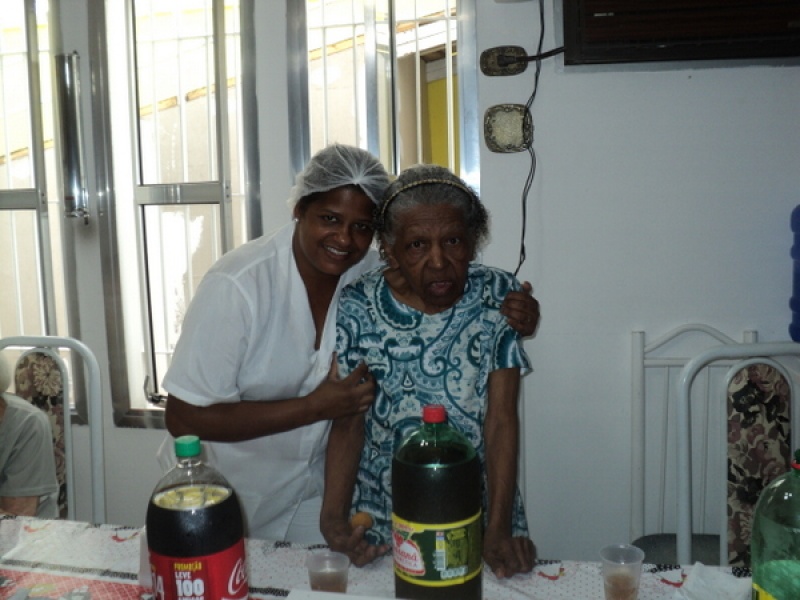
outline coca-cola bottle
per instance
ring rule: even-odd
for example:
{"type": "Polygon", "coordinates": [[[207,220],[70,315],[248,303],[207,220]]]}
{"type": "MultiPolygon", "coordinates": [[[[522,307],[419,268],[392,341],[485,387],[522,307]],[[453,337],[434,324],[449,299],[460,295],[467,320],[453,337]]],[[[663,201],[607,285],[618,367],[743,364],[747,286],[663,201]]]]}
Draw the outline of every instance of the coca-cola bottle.
{"type": "Polygon", "coordinates": [[[200,457],[201,449],[199,438],[193,435],[180,437],[175,440],[176,465],[162,477],[152,494],[146,516],[146,531],[152,577],[153,592],[156,600],[246,600],[249,593],[247,578],[243,519],[238,497],[226,479],[216,470],[203,462],[200,457]]]}
{"type": "Polygon", "coordinates": [[[482,536],[481,471],[479,459],[474,448],[466,437],[446,423],[446,409],[440,405],[423,406],[423,425],[402,441],[394,456],[392,466],[392,529],[396,598],[418,600],[439,599],[482,600],[482,536]]]}

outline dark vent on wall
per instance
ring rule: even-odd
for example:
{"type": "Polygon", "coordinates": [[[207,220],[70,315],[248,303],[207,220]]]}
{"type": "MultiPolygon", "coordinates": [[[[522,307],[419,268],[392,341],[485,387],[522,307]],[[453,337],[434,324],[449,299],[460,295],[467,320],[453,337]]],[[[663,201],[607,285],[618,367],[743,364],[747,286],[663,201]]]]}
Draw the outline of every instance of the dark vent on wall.
{"type": "Polygon", "coordinates": [[[755,2],[751,0],[564,0],[565,61],[566,65],[675,60],[695,60],[782,57],[800,56],[800,0],[783,0],[755,2]]]}

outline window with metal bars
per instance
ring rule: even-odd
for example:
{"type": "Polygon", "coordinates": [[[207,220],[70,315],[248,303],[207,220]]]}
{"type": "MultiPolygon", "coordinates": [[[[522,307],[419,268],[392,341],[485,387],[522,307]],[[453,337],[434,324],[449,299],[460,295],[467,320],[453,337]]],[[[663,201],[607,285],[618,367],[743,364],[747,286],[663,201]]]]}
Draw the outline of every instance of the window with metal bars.
{"type": "Polygon", "coordinates": [[[460,174],[465,158],[461,152],[477,155],[477,134],[472,133],[473,123],[467,124],[467,139],[461,140],[464,129],[461,112],[465,102],[471,106],[477,103],[473,80],[462,76],[460,67],[471,63],[470,59],[463,61],[464,51],[472,49],[474,34],[473,26],[462,16],[457,0],[405,0],[366,2],[359,0],[306,0],[306,12],[309,126],[312,153],[334,141],[357,145],[368,149],[380,157],[390,170],[397,171],[420,162],[441,164],[460,174]]]}

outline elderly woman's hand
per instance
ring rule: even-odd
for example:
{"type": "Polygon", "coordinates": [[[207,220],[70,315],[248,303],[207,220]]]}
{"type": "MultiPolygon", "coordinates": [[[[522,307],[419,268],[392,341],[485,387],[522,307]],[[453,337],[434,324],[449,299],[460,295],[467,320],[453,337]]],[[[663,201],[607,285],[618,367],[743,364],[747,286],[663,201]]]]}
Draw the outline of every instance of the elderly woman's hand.
{"type": "Polygon", "coordinates": [[[347,554],[354,566],[361,567],[366,565],[389,552],[392,548],[387,545],[376,546],[369,543],[364,537],[366,530],[364,526],[351,526],[347,520],[322,520],[321,527],[322,534],[332,550],[347,554]]]}
{"type": "Polygon", "coordinates": [[[505,316],[510,326],[514,328],[523,338],[532,335],[535,331],[539,321],[540,315],[540,310],[539,303],[532,294],[532,285],[528,282],[522,283],[522,290],[509,292],[506,296],[501,307],[500,312],[505,316]]]}
{"type": "Polygon", "coordinates": [[[508,578],[520,573],[528,573],[534,568],[536,557],[536,551],[533,543],[528,537],[513,537],[496,533],[488,528],[485,533],[483,545],[483,557],[497,578],[508,578]]]}

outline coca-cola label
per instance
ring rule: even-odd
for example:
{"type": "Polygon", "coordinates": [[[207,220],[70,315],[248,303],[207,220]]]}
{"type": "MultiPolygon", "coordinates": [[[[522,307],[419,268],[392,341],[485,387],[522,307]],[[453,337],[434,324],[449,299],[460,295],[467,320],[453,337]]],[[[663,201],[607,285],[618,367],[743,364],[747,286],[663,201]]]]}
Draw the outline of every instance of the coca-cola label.
{"type": "Polygon", "coordinates": [[[245,558],[245,544],[243,539],[223,551],[209,555],[194,557],[169,557],[150,551],[150,562],[153,586],[154,600],[247,600],[249,592],[245,558]]]}
{"type": "Polygon", "coordinates": [[[402,579],[422,586],[441,587],[462,584],[478,575],[482,568],[481,510],[472,517],[461,521],[444,524],[423,524],[406,520],[392,513],[392,528],[394,567],[395,574],[402,579]]]}

